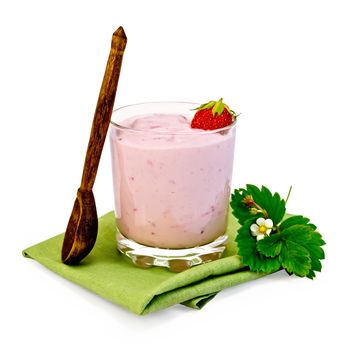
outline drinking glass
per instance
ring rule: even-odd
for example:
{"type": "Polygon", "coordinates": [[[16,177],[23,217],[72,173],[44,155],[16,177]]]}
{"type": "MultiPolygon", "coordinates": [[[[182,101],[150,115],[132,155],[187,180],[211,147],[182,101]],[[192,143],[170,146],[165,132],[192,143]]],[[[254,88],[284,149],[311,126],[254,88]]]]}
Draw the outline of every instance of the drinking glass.
{"type": "Polygon", "coordinates": [[[151,102],[131,105],[116,109],[113,113],[109,132],[111,151],[118,249],[132,260],[134,264],[142,267],[157,266],[167,267],[173,271],[181,271],[192,266],[220,258],[225,248],[227,237],[226,233],[230,194],[235,141],[236,122],[222,129],[210,130],[192,129],[189,123],[198,104],[185,102],[151,102]],[[130,124],[130,117],[134,120],[151,115],[161,117],[166,124],[169,117],[169,127],[165,130],[154,125],[146,130],[130,124]],[[170,118],[175,115],[183,118],[183,122],[188,124],[188,129],[179,131],[172,127],[170,118]]]}

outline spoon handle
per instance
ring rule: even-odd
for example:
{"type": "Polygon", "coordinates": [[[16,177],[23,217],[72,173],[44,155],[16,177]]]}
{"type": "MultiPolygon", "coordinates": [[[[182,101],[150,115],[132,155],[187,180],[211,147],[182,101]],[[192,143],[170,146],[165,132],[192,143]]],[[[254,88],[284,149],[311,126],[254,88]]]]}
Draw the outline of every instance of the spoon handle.
{"type": "Polygon", "coordinates": [[[91,191],[95,180],[100,159],[108,128],[110,123],[121,68],[123,56],[127,41],[125,33],[122,27],[119,27],[113,34],[112,39],[111,48],[106,68],[97,103],[88,146],[86,154],[83,172],[81,181],[80,190],[85,191],[91,191]]]}

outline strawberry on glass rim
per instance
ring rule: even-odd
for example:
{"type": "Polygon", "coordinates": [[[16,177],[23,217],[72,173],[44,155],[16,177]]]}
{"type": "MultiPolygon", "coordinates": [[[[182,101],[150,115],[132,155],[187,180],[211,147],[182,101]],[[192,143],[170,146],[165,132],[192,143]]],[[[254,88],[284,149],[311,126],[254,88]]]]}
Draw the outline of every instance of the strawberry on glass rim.
{"type": "Polygon", "coordinates": [[[223,128],[232,124],[236,120],[237,114],[232,110],[224,103],[222,97],[217,101],[210,101],[206,103],[199,106],[191,123],[191,127],[206,130],[213,130],[223,128]]]}

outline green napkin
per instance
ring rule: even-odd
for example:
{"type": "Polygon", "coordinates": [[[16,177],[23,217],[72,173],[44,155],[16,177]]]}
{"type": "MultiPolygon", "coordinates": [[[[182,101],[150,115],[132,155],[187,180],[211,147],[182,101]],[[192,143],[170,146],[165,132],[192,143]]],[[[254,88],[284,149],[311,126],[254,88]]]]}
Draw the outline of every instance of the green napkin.
{"type": "Polygon", "coordinates": [[[220,291],[225,288],[229,287],[264,276],[265,274],[252,272],[243,267],[237,254],[237,247],[234,241],[239,225],[234,217],[230,216],[228,224],[229,242],[223,258],[212,262],[197,266],[180,273],[171,272],[165,268],[155,267],[144,269],[136,267],[124,256],[117,252],[115,234],[116,234],[114,213],[110,212],[99,219],[99,229],[97,241],[90,255],[77,266],[67,266],[60,262],[60,255],[63,238],[63,233],[24,250],[23,255],[34,259],[43,265],[67,279],[93,292],[114,303],[122,306],[137,314],[146,314],[180,303],[190,307],[200,309],[220,291]]]}

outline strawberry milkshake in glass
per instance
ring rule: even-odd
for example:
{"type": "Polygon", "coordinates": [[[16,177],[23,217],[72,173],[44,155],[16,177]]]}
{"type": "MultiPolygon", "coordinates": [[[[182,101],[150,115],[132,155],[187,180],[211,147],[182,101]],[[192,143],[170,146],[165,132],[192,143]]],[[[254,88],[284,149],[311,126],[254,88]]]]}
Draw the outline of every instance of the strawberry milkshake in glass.
{"type": "Polygon", "coordinates": [[[131,105],[117,109],[113,113],[109,134],[110,138],[118,245],[119,251],[128,256],[137,266],[164,266],[173,271],[180,271],[195,265],[218,259],[224,251],[227,238],[226,232],[230,195],[235,138],[236,123],[214,130],[206,130],[191,128],[191,121],[197,104],[184,102],[155,102],[131,105]]]}

